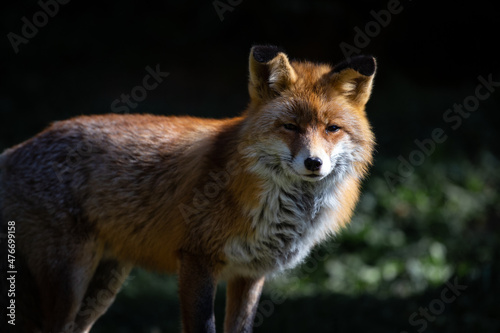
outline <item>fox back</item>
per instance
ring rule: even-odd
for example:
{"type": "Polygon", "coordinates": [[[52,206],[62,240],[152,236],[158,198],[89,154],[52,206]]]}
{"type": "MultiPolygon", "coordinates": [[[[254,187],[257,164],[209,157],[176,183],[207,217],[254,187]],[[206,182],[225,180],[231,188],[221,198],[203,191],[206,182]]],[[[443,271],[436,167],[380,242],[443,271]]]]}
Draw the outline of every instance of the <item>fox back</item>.
{"type": "Polygon", "coordinates": [[[270,46],[255,46],[250,53],[249,106],[239,117],[222,120],[144,115],[111,115],[83,116],[55,123],[37,136],[6,151],[0,157],[0,216],[3,228],[10,221],[15,221],[18,259],[23,268],[22,283],[34,286],[34,301],[26,301],[18,318],[25,332],[88,332],[95,321],[111,304],[120,284],[107,293],[108,297],[91,306],[88,301],[105,288],[113,277],[121,283],[133,266],[178,274],[184,332],[200,331],[215,332],[213,301],[215,287],[220,278],[228,281],[225,332],[250,331],[265,276],[297,266],[313,247],[348,223],[359,196],[360,184],[371,163],[374,140],[365,112],[365,106],[370,96],[376,65],[372,57],[360,56],[334,66],[292,61],[280,49],[270,46]],[[34,320],[32,313],[40,313],[34,320]]]}

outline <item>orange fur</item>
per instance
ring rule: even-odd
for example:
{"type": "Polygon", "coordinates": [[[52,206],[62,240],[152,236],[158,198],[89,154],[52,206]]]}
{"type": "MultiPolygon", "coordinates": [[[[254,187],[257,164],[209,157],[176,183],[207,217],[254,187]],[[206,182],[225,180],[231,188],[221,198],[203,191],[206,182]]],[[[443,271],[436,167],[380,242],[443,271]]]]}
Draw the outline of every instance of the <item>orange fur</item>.
{"type": "Polygon", "coordinates": [[[36,327],[43,332],[58,332],[70,324],[73,332],[86,332],[113,301],[113,293],[92,318],[86,317],[86,300],[96,295],[104,282],[116,270],[127,272],[135,265],[154,270],[179,274],[184,331],[215,331],[212,305],[215,285],[220,278],[229,280],[226,331],[250,330],[265,276],[298,264],[313,246],[348,224],[359,196],[360,183],[371,163],[374,140],[364,109],[370,93],[375,66],[374,58],[365,57],[334,67],[306,62],[290,62],[285,54],[273,47],[252,48],[250,56],[249,107],[240,117],[220,120],[144,115],[116,115],[84,116],[55,123],[35,137],[4,152],[0,157],[0,217],[3,226],[9,219],[17,222],[18,251],[40,299],[28,312],[19,315],[25,327],[36,327]],[[30,322],[30,311],[43,313],[40,322],[30,322]],[[66,290],[71,291],[61,299],[56,296],[66,290]]]}

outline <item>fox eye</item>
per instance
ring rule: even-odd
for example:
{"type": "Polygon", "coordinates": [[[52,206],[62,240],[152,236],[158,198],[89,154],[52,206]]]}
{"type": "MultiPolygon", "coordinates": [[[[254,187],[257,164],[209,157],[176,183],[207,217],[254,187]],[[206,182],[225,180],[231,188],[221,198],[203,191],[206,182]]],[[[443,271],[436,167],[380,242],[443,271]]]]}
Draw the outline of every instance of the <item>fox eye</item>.
{"type": "Polygon", "coordinates": [[[328,126],[326,130],[328,131],[326,132],[333,132],[331,133],[337,132],[340,128],[339,126],[335,125],[331,125],[329,126],[328,126]]]}
{"type": "Polygon", "coordinates": [[[284,128],[287,130],[294,131],[298,131],[298,126],[294,124],[290,123],[286,123],[288,124],[284,124],[284,128]]]}

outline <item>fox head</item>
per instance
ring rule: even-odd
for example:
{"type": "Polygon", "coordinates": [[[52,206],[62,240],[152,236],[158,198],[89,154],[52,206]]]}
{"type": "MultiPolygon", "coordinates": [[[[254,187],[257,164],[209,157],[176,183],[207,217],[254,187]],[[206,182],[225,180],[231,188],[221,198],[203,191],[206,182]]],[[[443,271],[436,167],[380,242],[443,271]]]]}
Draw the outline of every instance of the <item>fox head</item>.
{"type": "Polygon", "coordinates": [[[365,106],[369,98],[376,69],[375,58],[367,56],[359,56],[332,66],[307,62],[290,61],[285,53],[275,46],[255,46],[251,49],[249,63],[249,84],[250,104],[245,114],[246,120],[244,131],[246,139],[245,155],[255,159],[255,171],[279,177],[289,177],[300,180],[312,182],[319,181],[329,176],[343,174],[352,170],[358,177],[363,174],[371,162],[374,139],[365,112],[365,106]]]}

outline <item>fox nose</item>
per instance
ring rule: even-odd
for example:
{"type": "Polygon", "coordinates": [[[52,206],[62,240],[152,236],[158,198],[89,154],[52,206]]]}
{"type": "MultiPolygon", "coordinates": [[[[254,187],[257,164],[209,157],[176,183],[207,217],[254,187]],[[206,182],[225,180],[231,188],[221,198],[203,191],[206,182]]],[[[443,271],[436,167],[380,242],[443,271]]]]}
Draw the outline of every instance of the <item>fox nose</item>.
{"type": "Polygon", "coordinates": [[[304,164],[307,170],[312,171],[316,171],[320,169],[323,163],[321,159],[316,157],[308,157],[304,162],[304,164]]]}

